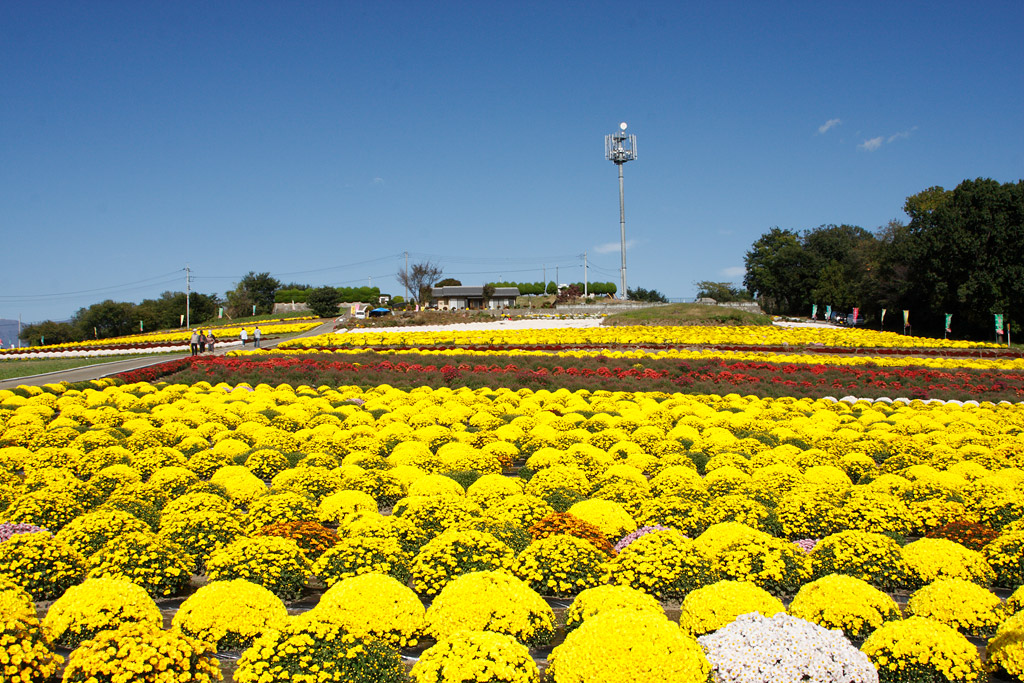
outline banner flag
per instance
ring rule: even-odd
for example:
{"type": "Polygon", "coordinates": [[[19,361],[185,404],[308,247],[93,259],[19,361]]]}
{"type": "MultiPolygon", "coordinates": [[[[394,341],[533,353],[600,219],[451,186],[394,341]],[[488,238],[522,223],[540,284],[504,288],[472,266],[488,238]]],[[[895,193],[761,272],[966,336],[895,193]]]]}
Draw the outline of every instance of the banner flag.
{"type": "Polygon", "coordinates": [[[884,320],[886,312],[887,309],[883,308],[881,312],[881,324],[885,325],[884,324],[884,320]]]}
{"type": "Polygon", "coordinates": [[[144,327],[143,320],[140,320],[140,332],[144,331],[144,327]]]}
{"type": "Polygon", "coordinates": [[[813,304],[812,307],[812,319],[816,319],[817,312],[818,308],[818,304],[813,304]]]}
{"type": "Polygon", "coordinates": [[[825,315],[827,321],[831,319],[832,311],[832,306],[830,305],[826,305],[826,311],[825,315]]]}
{"type": "Polygon", "coordinates": [[[859,307],[857,308],[853,308],[853,319],[855,323],[859,318],[859,307]]]}
{"type": "Polygon", "coordinates": [[[947,313],[945,316],[945,331],[950,334],[951,331],[951,324],[952,314],[947,313]]]}
{"type": "Polygon", "coordinates": [[[904,327],[910,326],[909,325],[909,310],[904,308],[903,313],[904,327]]]}
{"type": "Polygon", "coordinates": [[[224,314],[224,308],[220,306],[218,314],[218,319],[222,319],[224,314]]]}
{"type": "Polygon", "coordinates": [[[185,316],[182,314],[180,317],[179,326],[185,325],[184,324],[184,320],[185,316]]]}
{"type": "Polygon", "coordinates": [[[995,328],[996,334],[1001,336],[1003,334],[1004,320],[1003,314],[994,314],[995,322],[995,328]]]}

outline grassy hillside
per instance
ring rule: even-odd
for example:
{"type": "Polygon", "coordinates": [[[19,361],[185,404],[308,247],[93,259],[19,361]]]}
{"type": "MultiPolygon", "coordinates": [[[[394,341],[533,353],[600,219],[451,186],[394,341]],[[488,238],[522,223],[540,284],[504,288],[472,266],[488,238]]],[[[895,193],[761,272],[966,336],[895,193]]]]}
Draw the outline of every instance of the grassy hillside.
{"type": "Polygon", "coordinates": [[[603,324],[616,326],[637,325],[670,326],[697,325],[715,326],[728,325],[770,325],[772,321],[770,316],[722,306],[681,303],[634,310],[609,315],[604,319],[603,324]]]}

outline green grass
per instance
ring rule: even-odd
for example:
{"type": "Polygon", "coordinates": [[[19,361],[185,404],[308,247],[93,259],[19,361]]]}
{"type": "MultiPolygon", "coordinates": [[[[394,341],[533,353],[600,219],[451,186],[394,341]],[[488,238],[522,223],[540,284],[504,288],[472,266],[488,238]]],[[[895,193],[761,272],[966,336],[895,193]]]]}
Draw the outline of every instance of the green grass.
{"type": "Polygon", "coordinates": [[[761,325],[769,325],[773,322],[770,316],[724,306],[680,303],[628,311],[605,316],[603,325],[621,326],[628,325],[679,326],[761,325]]]}
{"type": "Polygon", "coordinates": [[[132,355],[95,357],[89,358],[69,358],[21,360],[0,358],[0,380],[30,376],[73,369],[90,365],[157,355],[163,356],[168,354],[130,354],[132,355]]]}

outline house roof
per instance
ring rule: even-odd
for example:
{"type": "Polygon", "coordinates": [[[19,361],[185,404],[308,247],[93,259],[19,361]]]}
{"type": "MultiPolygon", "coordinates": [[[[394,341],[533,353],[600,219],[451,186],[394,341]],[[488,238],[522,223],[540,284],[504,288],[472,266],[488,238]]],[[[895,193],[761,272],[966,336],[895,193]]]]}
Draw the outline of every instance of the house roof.
{"type": "MultiPolygon", "coordinates": [[[[483,297],[484,286],[446,286],[444,287],[433,287],[431,290],[431,296],[437,298],[458,296],[465,297],[483,297]]],[[[519,296],[520,293],[517,287],[495,287],[493,297],[512,297],[519,296]]]]}

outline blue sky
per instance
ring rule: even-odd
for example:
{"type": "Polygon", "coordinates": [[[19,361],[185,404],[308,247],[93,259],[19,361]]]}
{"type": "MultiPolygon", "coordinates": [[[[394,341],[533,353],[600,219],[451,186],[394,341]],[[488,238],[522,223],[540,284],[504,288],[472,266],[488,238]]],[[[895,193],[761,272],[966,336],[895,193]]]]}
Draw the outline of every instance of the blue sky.
{"type": "Polygon", "coordinates": [[[625,120],[638,138],[638,159],[625,165],[628,285],[654,288],[671,297],[693,297],[695,280],[741,281],[744,251],[771,226],[800,230],[844,222],[873,230],[902,214],[904,197],[936,184],[952,188],[965,178],[990,177],[1005,183],[1024,178],[1024,5],[1020,2],[703,3],[553,2],[41,2],[0,2],[0,318],[61,319],[102,298],[133,301],[184,288],[184,266],[191,266],[196,291],[222,294],[248,271],[268,271],[283,281],[352,286],[370,283],[401,295],[395,276],[407,251],[412,262],[430,258],[467,285],[500,280],[552,280],[583,280],[582,252],[588,252],[591,280],[619,282],[618,186],[615,165],[604,159],[604,137],[625,120]]]}

